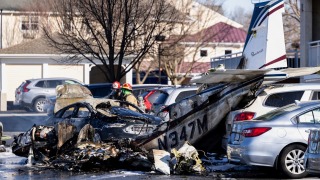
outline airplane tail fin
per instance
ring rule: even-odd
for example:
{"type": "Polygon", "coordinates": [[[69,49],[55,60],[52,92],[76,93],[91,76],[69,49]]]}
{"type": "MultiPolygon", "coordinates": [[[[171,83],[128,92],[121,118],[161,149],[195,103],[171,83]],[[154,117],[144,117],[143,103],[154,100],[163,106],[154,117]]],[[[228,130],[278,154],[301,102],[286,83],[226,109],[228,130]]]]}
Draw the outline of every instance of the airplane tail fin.
{"type": "Polygon", "coordinates": [[[284,35],[282,15],[284,11],[284,4],[283,0],[274,0],[270,1],[255,3],[254,10],[251,22],[249,28],[248,33],[245,44],[243,53],[243,57],[238,67],[240,69],[264,69],[283,68],[287,67],[286,55],[284,35]]]}

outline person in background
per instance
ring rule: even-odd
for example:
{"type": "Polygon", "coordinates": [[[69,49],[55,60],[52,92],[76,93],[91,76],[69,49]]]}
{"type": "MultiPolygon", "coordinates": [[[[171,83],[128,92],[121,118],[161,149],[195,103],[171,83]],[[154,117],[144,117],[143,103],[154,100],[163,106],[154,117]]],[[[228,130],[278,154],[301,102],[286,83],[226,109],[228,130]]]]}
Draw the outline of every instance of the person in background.
{"type": "Polygon", "coordinates": [[[112,99],[121,100],[121,86],[120,82],[116,81],[114,83],[113,81],[112,88],[112,92],[108,95],[108,99],[112,99]]]}
{"type": "MultiPolygon", "coordinates": [[[[138,102],[137,99],[132,92],[132,88],[131,84],[127,83],[124,83],[122,87],[121,86],[122,100],[130,103],[136,106],[138,106],[138,102]]],[[[128,107],[126,108],[128,108],[135,111],[136,109],[134,107],[130,106],[128,107]]]]}

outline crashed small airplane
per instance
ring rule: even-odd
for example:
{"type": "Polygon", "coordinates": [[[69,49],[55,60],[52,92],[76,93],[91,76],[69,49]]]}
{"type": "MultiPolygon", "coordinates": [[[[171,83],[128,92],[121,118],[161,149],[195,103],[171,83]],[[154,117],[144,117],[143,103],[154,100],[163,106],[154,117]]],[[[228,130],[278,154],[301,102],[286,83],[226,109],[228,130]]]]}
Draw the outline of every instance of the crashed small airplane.
{"type": "Polygon", "coordinates": [[[320,70],[320,67],[300,68],[287,68],[286,53],[283,29],[282,14],[284,11],[284,4],[283,0],[273,0],[256,3],[245,44],[242,58],[237,69],[223,69],[225,68],[210,69],[208,73],[190,80],[192,83],[203,84],[208,88],[193,96],[185,99],[166,108],[170,114],[170,121],[165,122],[167,127],[164,131],[157,131],[152,137],[142,140],[139,145],[147,149],[151,149],[156,148],[169,150],[172,148],[181,147],[186,140],[193,144],[207,144],[199,146],[202,148],[213,146],[208,138],[215,138],[213,130],[224,118],[230,111],[242,103],[250,102],[250,98],[255,98],[255,93],[261,85],[277,82],[292,77],[314,74],[320,70]],[[206,138],[205,142],[200,140],[206,138]]]}
{"type": "MultiPolygon", "coordinates": [[[[262,84],[279,81],[291,77],[317,73],[320,68],[286,68],[286,59],[283,34],[282,13],[284,8],[283,0],[275,0],[256,4],[245,46],[243,58],[240,62],[239,69],[210,69],[208,73],[192,79],[192,83],[202,84],[197,94],[184,99],[163,109],[160,113],[169,113],[169,121],[147,115],[137,108],[137,112],[120,107],[121,102],[105,99],[93,99],[87,90],[81,90],[80,96],[74,96],[73,90],[66,85],[58,91],[54,117],[52,118],[50,124],[43,126],[36,126],[16,137],[11,151],[17,155],[26,157],[36,153],[39,160],[48,163],[68,153],[69,162],[84,162],[84,156],[87,161],[100,157],[99,161],[114,159],[115,156],[117,160],[124,159],[116,155],[130,146],[132,152],[150,152],[155,149],[170,151],[181,148],[187,142],[193,145],[203,141],[210,133],[214,133],[215,128],[221,123],[230,110],[242,103],[247,102],[246,98],[255,96],[255,92],[260,88],[262,84]],[[100,143],[99,148],[102,142],[112,144],[94,151],[94,156],[88,155],[95,143],[100,143]],[[79,149],[84,150],[87,154],[80,154],[79,149]],[[83,109],[87,109],[84,114],[78,114],[83,109]],[[86,147],[82,144],[86,142],[90,142],[86,147]],[[287,69],[273,70],[278,67],[287,69]]],[[[144,161],[139,161],[144,168],[148,163],[144,161]]],[[[136,155],[130,162],[137,161],[136,155]]]]}

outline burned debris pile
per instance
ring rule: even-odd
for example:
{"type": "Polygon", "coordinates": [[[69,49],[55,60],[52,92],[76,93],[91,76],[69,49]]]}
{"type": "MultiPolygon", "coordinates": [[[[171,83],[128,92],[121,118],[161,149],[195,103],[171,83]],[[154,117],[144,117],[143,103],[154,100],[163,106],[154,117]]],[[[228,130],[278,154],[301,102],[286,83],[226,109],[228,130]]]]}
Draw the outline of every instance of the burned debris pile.
{"type": "Polygon", "coordinates": [[[109,171],[117,169],[121,169],[147,171],[155,170],[167,174],[189,174],[191,173],[204,174],[205,169],[202,165],[197,153],[196,149],[187,143],[180,150],[172,149],[171,154],[163,150],[157,150],[166,152],[167,160],[162,155],[159,160],[159,154],[154,151],[148,151],[135,145],[134,141],[126,138],[120,140],[105,142],[96,141],[94,135],[94,129],[91,125],[87,124],[77,134],[74,126],[59,122],[58,129],[48,126],[35,126],[25,133],[22,133],[15,138],[12,149],[15,155],[27,157],[30,162],[34,165],[44,165],[69,171],[109,171]],[[163,162],[167,167],[159,167],[159,161],[163,162]],[[168,169],[164,172],[163,168],[168,169]]]}

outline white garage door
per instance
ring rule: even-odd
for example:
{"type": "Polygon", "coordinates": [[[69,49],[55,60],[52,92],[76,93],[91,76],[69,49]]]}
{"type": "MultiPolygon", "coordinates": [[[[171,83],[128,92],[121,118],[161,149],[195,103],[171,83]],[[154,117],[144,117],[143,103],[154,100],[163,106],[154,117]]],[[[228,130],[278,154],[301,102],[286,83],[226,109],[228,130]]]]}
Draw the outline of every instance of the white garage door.
{"type": "Polygon", "coordinates": [[[48,65],[48,68],[47,77],[64,77],[73,78],[83,82],[84,78],[84,65],[48,65]]]}
{"type": "Polygon", "coordinates": [[[14,93],[16,88],[23,82],[28,79],[37,78],[41,78],[42,72],[42,66],[40,65],[6,65],[6,77],[7,79],[5,80],[7,85],[7,101],[14,101],[15,97],[14,93]]]}

